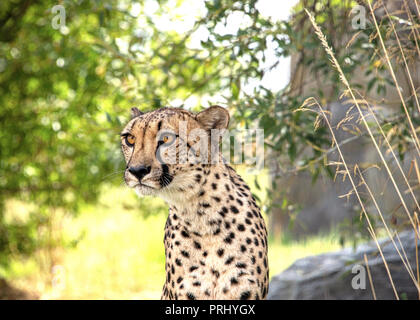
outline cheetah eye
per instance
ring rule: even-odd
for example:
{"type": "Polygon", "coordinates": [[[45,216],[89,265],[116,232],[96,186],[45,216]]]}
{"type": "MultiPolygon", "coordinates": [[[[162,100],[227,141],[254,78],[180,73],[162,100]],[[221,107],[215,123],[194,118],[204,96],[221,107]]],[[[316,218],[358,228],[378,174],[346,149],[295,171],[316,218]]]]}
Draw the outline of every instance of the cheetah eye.
{"type": "Polygon", "coordinates": [[[166,133],[159,137],[158,143],[158,147],[163,144],[168,144],[168,143],[172,144],[177,136],[178,135],[170,133],[166,133]]]}
{"type": "Polygon", "coordinates": [[[129,134],[125,136],[125,141],[128,146],[132,147],[134,145],[135,141],[135,137],[133,135],[129,134]]]}

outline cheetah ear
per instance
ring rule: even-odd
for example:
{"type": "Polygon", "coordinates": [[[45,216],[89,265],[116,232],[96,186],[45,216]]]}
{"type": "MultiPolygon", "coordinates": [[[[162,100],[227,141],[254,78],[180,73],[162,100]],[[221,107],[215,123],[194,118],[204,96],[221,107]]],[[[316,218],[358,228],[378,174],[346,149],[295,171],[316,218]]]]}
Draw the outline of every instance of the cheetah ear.
{"type": "Polygon", "coordinates": [[[132,108],[131,109],[131,117],[132,119],[136,117],[141,116],[143,114],[138,108],[134,107],[132,108]]]}
{"type": "Polygon", "coordinates": [[[207,130],[216,129],[226,129],[228,126],[230,117],[228,112],[225,108],[218,106],[211,106],[196,115],[197,121],[201,124],[203,128],[207,130]]]}

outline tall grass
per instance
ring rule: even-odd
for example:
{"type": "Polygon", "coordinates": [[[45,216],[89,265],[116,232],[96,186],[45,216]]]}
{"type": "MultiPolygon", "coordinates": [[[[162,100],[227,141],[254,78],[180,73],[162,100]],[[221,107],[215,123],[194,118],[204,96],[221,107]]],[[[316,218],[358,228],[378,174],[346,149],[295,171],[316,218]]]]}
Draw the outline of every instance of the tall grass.
{"type": "MultiPolygon", "coordinates": [[[[420,213],[420,207],[413,189],[387,136],[383,130],[375,112],[366,100],[357,96],[355,91],[350,85],[348,80],[336,58],[332,49],[328,44],[327,39],[310,12],[305,9],[312,25],[332,65],[337,71],[341,81],[346,89],[343,96],[347,96],[356,108],[359,115],[359,120],[364,126],[378,154],[399,199],[401,205],[406,213],[416,237],[415,236],[416,245],[420,235],[418,220],[416,212],[410,209],[403,195],[405,186],[420,213]],[[389,166],[373,131],[379,132],[384,142],[386,152],[392,155],[406,186],[397,185],[395,174],[389,166]],[[374,128],[367,121],[367,115],[373,119],[374,128]],[[366,106],[366,113],[361,109],[366,106]]],[[[309,98],[303,104],[302,109],[312,111],[313,105],[318,108],[320,117],[325,121],[331,133],[332,139],[341,160],[338,164],[343,166],[345,170],[341,170],[351,183],[353,191],[361,207],[363,215],[368,224],[368,230],[376,244],[383,260],[386,270],[396,298],[399,299],[398,293],[393,282],[392,275],[377,238],[376,233],[366,209],[367,204],[361,195],[360,187],[363,186],[366,190],[378,213],[379,219],[382,223],[388,236],[392,242],[409,275],[417,289],[420,297],[420,288],[419,267],[417,258],[417,275],[415,275],[409,262],[403,245],[397,233],[393,232],[386,220],[371,189],[358,165],[355,165],[354,170],[350,169],[340,147],[328,116],[328,111],[313,98],[309,98]],[[356,183],[356,176],[361,180],[360,184],[356,183]],[[400,250],[396,242],[400,244],[400,250]]],[[[418,172],[418,166],[417,159],[420,155],[420,145],[416,129],[413,122],[395,73],[391,58],[382,36],[371,3],[367,1],[380,45],[378,50],[382,50],[384,59],[403,107],[405,118],[407,122],[411,138],[410,143],[414,152],[412,161],[417,174],[416,186],[420,186],[420,176],[418,172]]],[[[385,6],[380,2],[376,2],[385,8],[386,15],[390,22],[391,30],[396,38],[397,44],[405,69],[416,105],[420,113],[420,107],[416,90],[402,45],[391,16],[385,6]]],[[[417,40],[416,43],[417,52],[420,53],[417,40]]],[[[406,4],[406,11],[409,11],[406,4]]],[[[315,124],[319,126],[319,121],[315,124]]],[[[371,285],[373,290],[373,282],[371,285]]]]}

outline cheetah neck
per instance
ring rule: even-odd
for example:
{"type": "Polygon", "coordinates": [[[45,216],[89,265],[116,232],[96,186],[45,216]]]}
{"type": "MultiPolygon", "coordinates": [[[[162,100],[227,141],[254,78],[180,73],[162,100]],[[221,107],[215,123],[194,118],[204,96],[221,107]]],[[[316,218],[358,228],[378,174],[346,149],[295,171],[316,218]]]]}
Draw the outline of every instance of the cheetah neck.
{"type": "Polygon", "coordinates": [[[173,192],[164,198],[170,207],[169,216],[171,222],[180,226],[193,233],[204,235],[210,234],[217,235],[220,231],[220,226],[224,220],[223,218],[229,214],[233,216],[238,215],[247,210],[253,201],[254,201],[247,186],[231,167],[224,165],[210,165],[195,169],[194,179],[194,183],[190,183],[179,192],[173,192]],[[242,195],[240,200],[238,195],[242,195]]]}

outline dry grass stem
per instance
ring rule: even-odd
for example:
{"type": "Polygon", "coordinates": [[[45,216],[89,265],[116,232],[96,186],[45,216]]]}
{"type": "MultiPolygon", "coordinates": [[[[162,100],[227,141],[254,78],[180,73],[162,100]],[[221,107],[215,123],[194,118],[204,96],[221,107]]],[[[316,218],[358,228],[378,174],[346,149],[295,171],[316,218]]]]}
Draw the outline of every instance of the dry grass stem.
{"type": "Polygon", "coordinates": [[[377,238],[369,217],[366,210],[355,183],[350,171],[347,165],[346,161],[338,144],[337,140],[330,122],[324,110],[317,101],[313,98],[308,98],[304,103],[305,106],[309,101],[313,101],[313,104],[316,104],[324,118],[332,136],[332,138],[337,147],[337,150],[342,161],[342,163],[345,169],[346,175],[348,177],[353,189],[354,193],[356,196],[361,207],[363,213],[368,223],[368,230],[372,237],[374,239],[382,258],[387,271],[388,276],[392,285],[396,299],[399,300],[399,297],[397,292],[393,281],[392,276],[389,270],[388,264],[383,255],[382,250],[377,240],[377,238]]]}
{"type": "Polygon", "coordinates": [[[395,248],[399,256],[408,272],[416,287],[420,294],[420,287],[415,277],[407,256],[403,246],[397,233],[396,235],[400,245],[403,252],[404,258],[402,255],[397,245],[394,240],[394,238],[385,220],[378,204],[369,186],[366,182],[363,175],[358,166],[356,166],[358,174],[361,179],[361,183],[365,186],[368,193],[373,202],[387,233],[387,234],[395,248]]]}
{"type": "MultiPolygon", "coordinates": [[[[413,94],[419,113],[420,115],[420,106],[413,80],[412,79],[411,73],[409,69],[407,61],[403,50],[401,44],[398,34],[396,31],[395,26],[392,20],[386,7],[387,6],[383,6],[385,10],[387,16],[389,20],[399,48],[404,64],[409,81],[413,94]]],[[[409,117],[409,114],[406,115],[409,117]]],[[[386,50],[385,47],[384,50],[386,50]]]]}
{"type": "MultiPolygon", "coordinates": [[[[386,60],[389,70],[395,85],[395,87],[402,103],[404,111],[405,111],[407,120],[408,120],[410,127],[412,136],[414,140],[414,144],[418,147],[415,148],[419,151],[420,145],[416,130],[413,124],[409,113],[397,79],[387,50],[386,49],[382,36],[380,32],[374,12],[371,5],[370,1],[367,1],[369,6],[371,15],[374,22],[378,37],[380,41],[386,60]]],[[[420,157],[420,152],[419,155],[420,157]]]]}
{"type": "Polygon", "coordinates": [[[368,260],[366,254],[364,254],[364,258],[366,267],[367,268],[368,276],[372,292],[374,300],[377,300],[376,294],[373,283],[372,278],[369,267],[368,260]]]}
{"type": "MultiPolygon", "coordinates": [[[[406,203],[397,184],[389,167],[384,157],[364,116],[360,106],[347,79],[344,74],[342,70],[340,65],[336,59],[334,54],[327,41],[325,36],[320,29],[311,13],[306,9],[305,10],[315,30],[315,32],[320,40],[322,45],[327,53],[332,64],[337,70],[339,74],[340,79],[346,87],[361,117],[361,119],[376,149],[384,165],[398,195],[402,205],[409,219],[412,226],[416,233],[417,237],[420,237],[418,231],[415,227],[413,219],[406,203]]],[[[376,118],[374,113],[372,116],[376,118]]]]}

